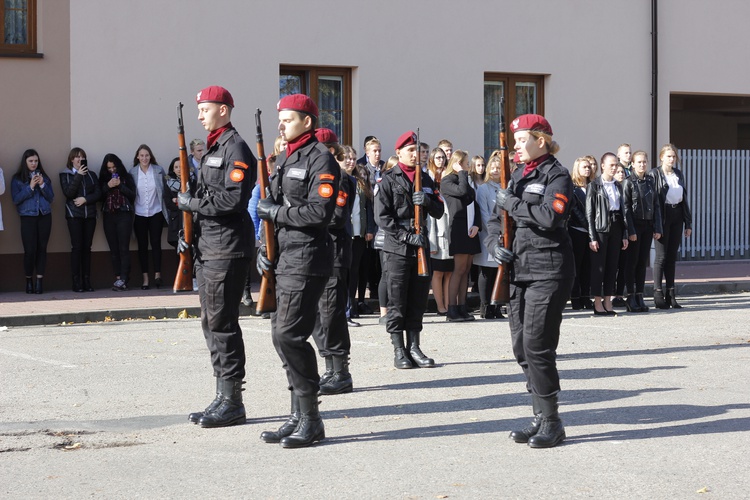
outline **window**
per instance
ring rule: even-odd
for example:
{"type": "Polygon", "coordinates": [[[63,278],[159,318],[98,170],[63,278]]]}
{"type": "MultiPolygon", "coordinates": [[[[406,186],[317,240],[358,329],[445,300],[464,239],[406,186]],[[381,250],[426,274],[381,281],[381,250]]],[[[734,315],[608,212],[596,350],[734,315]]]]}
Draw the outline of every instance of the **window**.
{"type": "Polygon", "coordinates": [[[509,123],[517,116],[528,113],[543,114],[543,75],[530,75],[486,73],[484,84],[484,150],[485,160],[494,150],[499,148],[499,138],[500,106],[501,98],[505,98],[504,109],[508,147],[513,148],[513,139],[509,132],[509,123]]]}
{"type": "Polygon", "coordinates": [[[21,55],[36,54],[36,0],[0,0],[0,16],[3,22],[0,28],[0,39],[2,43],[0,47],[0,55],[21,55]]]}
{"type": "Polygon", "coordinates": [[[316,103],[319,109],[318,127],[329,128],[335,132],[339,138],[341,144],[351,144],[352,136],[352,127],[351,68],[331,67],[321,67],[281,66],[279,81],[280,97],[296,93],[308,94],[316,103]]]}

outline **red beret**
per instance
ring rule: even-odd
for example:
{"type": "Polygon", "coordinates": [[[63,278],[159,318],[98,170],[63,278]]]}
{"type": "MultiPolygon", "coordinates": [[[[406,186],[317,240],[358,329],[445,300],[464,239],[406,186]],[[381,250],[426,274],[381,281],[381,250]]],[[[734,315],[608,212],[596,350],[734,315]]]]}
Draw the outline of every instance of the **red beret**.
{"type": "Polygon", "coordinates": [[[520,116],[513,120],[510,126],[511,132],[514,133],[518,131],[525,131],[525,130],[541,132],[551,136],[553,135],[550,123],[542,116],[535,114],[526,114],[520,116]]]}
{"type": "Polygon", "coordinates": [[[416,144],[417,140],[416,133],[412,131],[408,131],[401,135],[396,141],[395,145],[395,149],[398,150],[409,145],[416,144]]]}
{"type": "Polygon", "coordinates": [[[318,141],[322,143],[330,144],[339,142],[338,138],[334,131],[330,129],[326,128],[320,128],[315,130],[315,135],[318,141]]]}
{"type": "Polygon", "coordinates": [[[277,103],[277,111],[289,110],[306,113],[307,114],[318,118],[318,108],[314,101],[309,96],[302,94],[292,94],[284,97],[277,103]]]}
{"type": "Polygon", "coordinates": [[[196,97],[196,102],[199,104],[205,102],[213,102],[227,105],[233,108],[234,104],[233,98],[229,91],[220,86],[210,86],[205,88],[198,93],[196,97]]]}

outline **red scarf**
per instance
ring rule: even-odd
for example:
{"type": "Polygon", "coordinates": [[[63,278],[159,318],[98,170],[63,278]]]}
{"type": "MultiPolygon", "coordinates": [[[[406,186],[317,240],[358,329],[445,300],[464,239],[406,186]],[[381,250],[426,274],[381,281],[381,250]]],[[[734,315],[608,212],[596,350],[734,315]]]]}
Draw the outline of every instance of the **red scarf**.
{"type": "Polygon", "coordinates": [[[549,153],[548,153],[526,163],[523,173],[523,177],[527,176],[530,173],[551,156],[549,153]]]}
{"type": "Polygon", "coordinates": [[[216,142],[223,132],[232,128],[233,128],[231,121],[224,126],[209,133],[207,138],[207,142],[206,149],[210,149],[215,142],[216,142]]]}
{"type": "Polygon", "coordinates": [[[398,162],[398,165],[404,173],[409,179],[412,183],[413,184],[415,176],[416,170],[416,168],[407,166],[400,162],[398,162]]]}
{"type": "Polygon", "coordinates": [[[286,149],[287,157],[291,156],[292,153],[298,149],[306,145],[314,135],[314,131],[307,131],[287,143],[286,149]]]}

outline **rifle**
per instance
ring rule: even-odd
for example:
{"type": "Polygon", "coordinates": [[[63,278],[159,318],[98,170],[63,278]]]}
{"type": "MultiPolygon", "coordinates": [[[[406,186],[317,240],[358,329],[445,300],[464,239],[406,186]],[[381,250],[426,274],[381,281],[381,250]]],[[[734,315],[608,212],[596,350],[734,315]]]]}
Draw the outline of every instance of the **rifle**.
{"type": "MultiPolygon", "coordinates": [[[[256,314],[259,315],[263,313],[274,312],[277,306],[275,292],[275,276],[272,270],[263,271],[261,282],[259,298],[256,304],[256,314]]],[[[258,155],[260,194],[261,199],[266,199],[269,188],[269,174],[267,170],[267,163],[264,150],[262,129],[260,116],[262,111],[256,107],[255,121],[256,119],[256,150],[258,155]]],[[[264,232],[266,256],[271,262],[275,261],[276,248],[275,239],[275,229],[272,221],[265,220],[262,221],[264,232]]]]}
{"type": "MultiPolygon", "coordinates": [[[[193,267],[192,252],[190,249],[193,239],[193,214],[188,211],[182,212],[183,222],[183,228],[184,240],[189,245],[186,251],[179,254],[180,259],[173,287],[173,291],[176,293],[180,291],[193,291],[193,267]]],[[[180,170],[180,190],[183,194],[189,190],[190,167],[186,147],[182,109],[184,105],[180,101],[177,106],[178,120],[178,135],[180,170]]]]}
{"type": "MultiPolygon", "coordinates": [[[[417,268],[419,276],[429,276],[429,268],[428,268],[426,251],[424,247],[419,247],[417,250],[417,268]]],[[[421,176],[422,172],[421,167],[421,163],[419,160],[420,145],[419,132],[419,127],[417,133],[416,145],[417,149],[417,161],[414,180],[414,191],[417,192],[422,190],[422,185],[421,176]]],[[[418,205],[414,205],[414,229],[416,234],[421,234],[422,230],[422,207],[418,205]]]]}
{"type": "MultiPolygon", "coordinates": [[[[511,174],[509,162],[509,155],[506,138],[504,107],[504,98],[500,99],[500,129],[499,133],[501,169],[500,170],[500,184],[502,189],[507,189],[511,174]]],[[[510,284],[509,269],[506,269],[507,265],[500,263],[492,291],[491,300],[491,305],[508,304],[510,297],[510,284]]],[[[512,251],[513,233],[512,220],[507,211],[503,210],[501,214],[503,246],[512,251]]]]}

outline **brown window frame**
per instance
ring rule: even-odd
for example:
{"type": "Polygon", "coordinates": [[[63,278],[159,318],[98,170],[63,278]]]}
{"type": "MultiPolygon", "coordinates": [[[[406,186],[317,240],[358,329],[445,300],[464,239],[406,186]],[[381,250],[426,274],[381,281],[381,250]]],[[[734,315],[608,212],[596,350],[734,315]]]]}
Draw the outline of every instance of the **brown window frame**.
{"type": "Polygon", "coordinates": [[[27,38],[28,43],[24,44],[8,44],[4,43],[5,35],[5,2],[0,0],[0,57],[39,57],[42,55],[37,53],[37,4],[36,0],[27,0],[27,18],[26,22],[27,38]]]}
{"type": "Polygon", "coordinates": [[[341,144],[351,144],[352,138],[352,115],[352,68],[348,67],[329,66],[280,65],[279,75],[296,75],[301,77],[302,92],[308,95],[319,105],[318,99],[319,93],[318,81],[320,76],[334,76],[342,78],[343,86],[343,90],[342,129],[343,133],[339,140],[341,144]]]}

